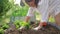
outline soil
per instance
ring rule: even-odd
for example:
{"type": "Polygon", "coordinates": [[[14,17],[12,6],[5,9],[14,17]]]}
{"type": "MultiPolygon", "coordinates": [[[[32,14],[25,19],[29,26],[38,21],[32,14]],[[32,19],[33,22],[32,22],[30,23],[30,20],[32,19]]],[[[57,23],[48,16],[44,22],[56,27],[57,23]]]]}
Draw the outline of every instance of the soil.
{"type": "Polygon", "coordinates": [[[5,30],[4,34],[60,34],[60,30],[50,25],[46,25],[48,26],[44,27],[41,29],[37,31],[30,29],[29,29],[17,30],[16,28],[12,27],[6,30],[5,30]]]}

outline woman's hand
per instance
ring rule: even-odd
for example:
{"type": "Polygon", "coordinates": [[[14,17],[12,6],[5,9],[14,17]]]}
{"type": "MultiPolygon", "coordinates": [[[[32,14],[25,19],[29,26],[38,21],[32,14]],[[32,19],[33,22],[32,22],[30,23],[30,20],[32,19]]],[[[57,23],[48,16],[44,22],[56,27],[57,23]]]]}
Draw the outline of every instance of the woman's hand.
{"type": "Polygon", "coordinates": [[[28,26],[28,22],[30,18],[28,15],[25,19],[26,20],[22,23],[20,29],[19,27],[20,30],[24,29],[27,24],[28,26]]]}
{"type": "Polygon", "coordinates": [[[45,22],[40,22],[40,25],[39,23],[38,27],[32,29],[34,30],[38,30],[42,28],[44,25],[44,27],[48,24],[45,22]]]}

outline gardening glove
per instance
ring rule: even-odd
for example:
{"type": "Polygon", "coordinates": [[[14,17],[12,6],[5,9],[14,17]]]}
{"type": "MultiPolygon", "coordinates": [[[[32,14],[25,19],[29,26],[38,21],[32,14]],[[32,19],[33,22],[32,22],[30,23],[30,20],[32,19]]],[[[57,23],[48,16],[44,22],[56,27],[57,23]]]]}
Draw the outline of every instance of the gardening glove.
{"type": "Polygon", "coordinates": [[[33,28],[33,30],[37,30],[36,31],[42,28],[42,26],[37,26],[39,27],[33,28]]]}
{"type": "Polygon", "coordinates": [[[20,26],[22,27],[18,28],[21,30],[25,28],[26,24],[26,22],[24,21],[20,21],[20,26]]]}
{"type": "Polygon", "coordinates": [[[22,27],[18,28],[21,30],[27,28],[29,28],[30,24],[24,21],[20,23],[20,26],[22,27]]]}
{"type": "Polygon", "coordinates": [[[25,26],[21,26],[19,29],[21,30],[25,28],[25,26]]]}
{"type": "Polygon", "coordinates": [[[47,25],[47,23],[45,22],[41,22],[43,23],[40,23],[38,27],[32,29],[34,30],[38,30],[42,28],[42,27],[47,25]]]}

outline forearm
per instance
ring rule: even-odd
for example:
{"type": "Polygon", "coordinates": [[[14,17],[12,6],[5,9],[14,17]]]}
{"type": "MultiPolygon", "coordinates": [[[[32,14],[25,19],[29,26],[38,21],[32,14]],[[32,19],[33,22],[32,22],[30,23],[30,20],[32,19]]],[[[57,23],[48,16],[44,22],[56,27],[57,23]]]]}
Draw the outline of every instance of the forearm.
{"type": "Polygon", "coordinates": [[[27,16],[26,15],[25,22],[28,22],[30,18],[31,17],[27,16]]]}
{"type": "Polygon", "coordinates": [[[30,7],[29,9],[26,17],[25,20],[27,23],[30,19],[30,17],[32,17],[34,13],[33,9],[34,11],[34,8],[30,7]]]}
{"type": "Polygon", "coordinates": [[[42,13],[40,24],[38,25],[43,26],[41,25],[46,26],[49,18],[49,14],[47,13],[43,14],[42,13]]]}

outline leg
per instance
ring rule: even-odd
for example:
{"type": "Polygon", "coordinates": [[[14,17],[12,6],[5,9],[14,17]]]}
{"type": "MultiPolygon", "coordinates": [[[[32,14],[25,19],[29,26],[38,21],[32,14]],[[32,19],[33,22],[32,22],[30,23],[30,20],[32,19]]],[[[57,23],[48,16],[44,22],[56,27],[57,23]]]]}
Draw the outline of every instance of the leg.
{"type": "Polygon", "coordinates": [[[57,25],[60,26],[60,13],[55,16],[55,20],[57,25]]]}

